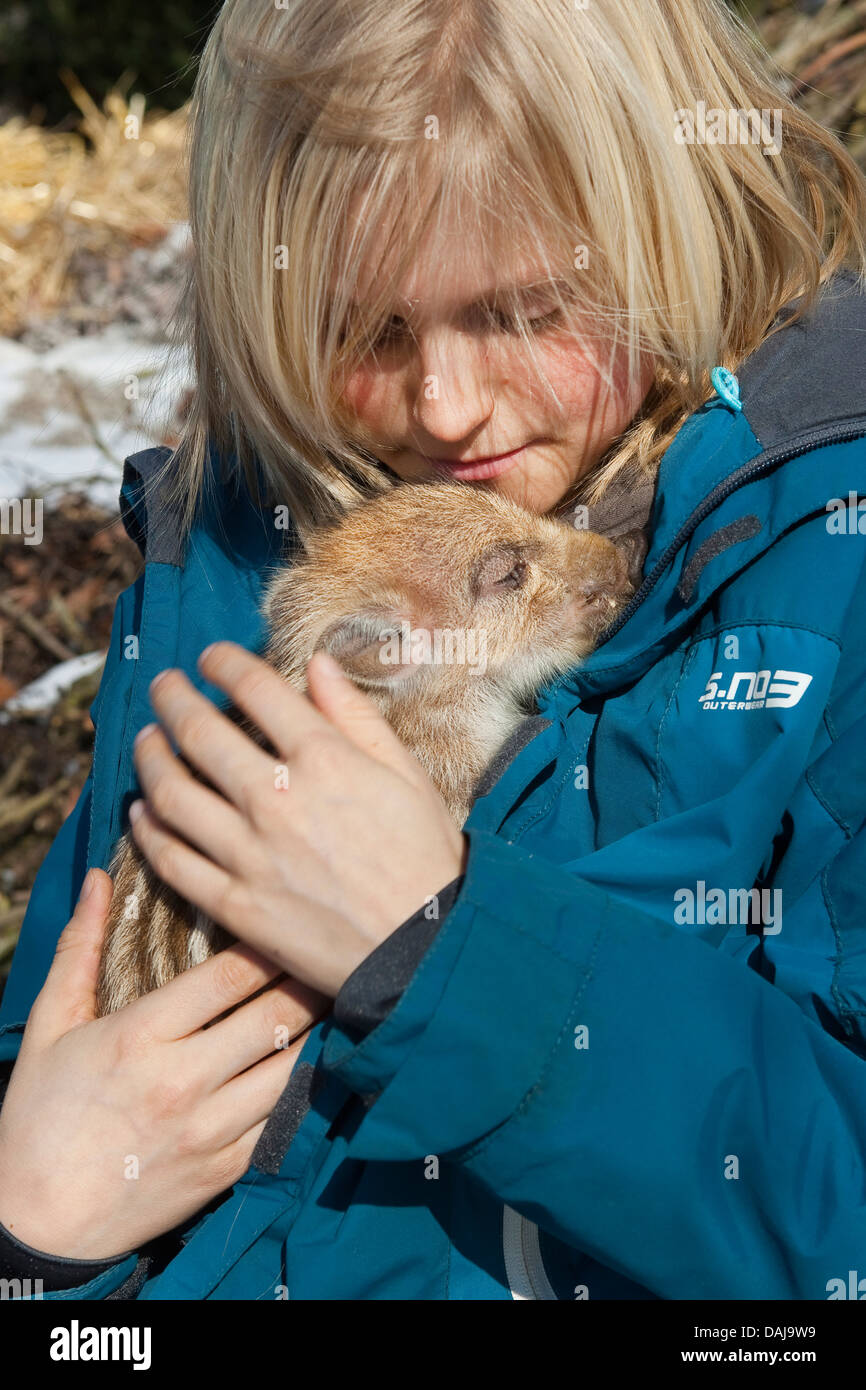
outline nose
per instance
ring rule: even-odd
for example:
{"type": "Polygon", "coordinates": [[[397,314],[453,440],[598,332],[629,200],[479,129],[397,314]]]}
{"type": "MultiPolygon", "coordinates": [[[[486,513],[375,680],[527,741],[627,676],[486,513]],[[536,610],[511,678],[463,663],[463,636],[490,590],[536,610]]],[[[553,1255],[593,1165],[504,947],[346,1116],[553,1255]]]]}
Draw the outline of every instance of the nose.
{"type": "Polygon", "coordinates": [[[435,443],[452,444],[462,441],[475,432],[492,417],[495,403],[487,356],[483,345],[466,334],[444,328],[418,335],[418,352],[415,367],[418,377],[409,387],[413,394],[412,419],[419,432],[422,448],[432,453],[435,443]]]}

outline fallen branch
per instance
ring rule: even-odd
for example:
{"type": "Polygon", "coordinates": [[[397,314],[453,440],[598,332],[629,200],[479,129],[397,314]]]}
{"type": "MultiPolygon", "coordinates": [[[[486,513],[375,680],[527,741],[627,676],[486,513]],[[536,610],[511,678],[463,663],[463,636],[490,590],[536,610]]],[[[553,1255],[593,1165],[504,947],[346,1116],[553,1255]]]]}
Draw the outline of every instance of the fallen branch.
{"type": "MultiPolygon", "coordinates": [[[[793,86],[792,95],[797,97],[807,85],[814,85],[817,78],[821,77],[835,62],[866,45],[866,32],[860,32],[841,41],[822,53],[804,68],[797,76],[793,86]]],[[[852,104],[856,97],[856,91],[852,98],[852,104]]]]}
{"type": "Polygon", "coordinates": [[[28,746],[20,751],[0,778],[0,801],[4,800],[16,787],[31,757],[32,749],[28,746]]]}
{"type": "Polygon", "coordinates": [[[58,368],[56,374],[62,380],[74,402],[80,418],[90,434],[94,447],[121,473],[123,469],[123,461],[112,452],[103,439],[96,421],[88,405],[80,384],[70,372],[64,368],[58,368]]]}
{"type": "Polygon", "coordinates": [[[0,596],[0,612],[11,621],[15,622],[48,652],[62,661],[73,659],[76,655],[30,614],[17,608],[7,596],[0,596]]]}
{"type": "Polygon", "coordinates": [[[41,810],[55,802],[65,794],[71,783],[69,777],[63,777],[50,787],[32,796],[10,800],[4,807],[0,808],[0,833],[7,833],[9,829],[33,819],[41,810]]]}

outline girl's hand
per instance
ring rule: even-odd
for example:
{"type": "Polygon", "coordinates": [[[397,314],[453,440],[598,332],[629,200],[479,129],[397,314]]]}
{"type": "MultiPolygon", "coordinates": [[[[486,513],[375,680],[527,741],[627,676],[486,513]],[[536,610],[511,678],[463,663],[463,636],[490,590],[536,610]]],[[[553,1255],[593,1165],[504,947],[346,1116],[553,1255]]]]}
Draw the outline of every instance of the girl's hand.
{"type": "Polygon", "coordinates": [[[44,987],[34,1002],[0,1115],[0,1222],[20,1240],[47,1254],[94,1261],[130,1251],[188,1219],[244,1173],[268,1117],[285,1086],[313,1022],[325,1012],[329,1001],[301,984],[282,980],[203,1032],[203,1026],[277,978],[279,970],[245,946],[235,945],[108,1017],[95,1017],[95,995],[101,948],[113,886],[108,874],[90,869],[91,894],[81,898],[60,940],[44,987]]]}
{"type": "Polygon", "coordinates": [[[326,653],[316,652],[307,667],[310,699],[288,686],[269,665],[237,644],[220,641],[204,651],[198,665],[208,680],[226,691],[280,753],[277,763],[176,670],[161,673],[150,686],[152,704],[183,756],[219,790],[214,791],[194,778],[173,751],[165,732],[151,724],[136,739],[135,764],[147,799],[131,808],[132,836],[161,879],[243,941],[261,951],[288,974],[333,997],[360,962],[397,927],[465,868],[467,845],[433,783],[368,698],[326,653]]]}

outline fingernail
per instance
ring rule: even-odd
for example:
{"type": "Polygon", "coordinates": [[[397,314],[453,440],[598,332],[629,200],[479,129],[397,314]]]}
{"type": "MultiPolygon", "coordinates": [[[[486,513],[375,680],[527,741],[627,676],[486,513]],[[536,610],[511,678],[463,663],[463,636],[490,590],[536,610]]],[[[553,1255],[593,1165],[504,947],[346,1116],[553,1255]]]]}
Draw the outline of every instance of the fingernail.
{"type": "Polygon", "coordinates": [[[149,689],[152,691],[161,683],[170,672],[171,667],[157,674],[150,683],[149,689]]]}
{"type": "Polygon", "coordinates": [[[158,727],[155,722],[151,722],[142,727],[136,735],[134,741],[134,745],[136,745],[147,735],[158,727]]]}
{"type": "Polygon", "coordinates": [[[128,814],[130,822],[135,822],[139,817],[144,809],[144,801],[141,799],[137,799],[130,805],[128,814]]]}
{"type": "Polygon", "coordinates": [[[91,893],[95,884],[95,876],[92,870],[88,870],[82,885],[79,896],[79,901],[84,901],[91,893]]]}

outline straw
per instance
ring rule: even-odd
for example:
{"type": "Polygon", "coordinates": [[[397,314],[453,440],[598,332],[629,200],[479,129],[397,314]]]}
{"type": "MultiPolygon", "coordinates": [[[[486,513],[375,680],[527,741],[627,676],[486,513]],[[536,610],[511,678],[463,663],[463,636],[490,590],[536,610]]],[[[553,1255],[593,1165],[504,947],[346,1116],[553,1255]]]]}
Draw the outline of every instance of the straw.
{"type": "Polygon", "coordinates": [[[172,224],[186,217],[184,147],[188,107],[169,113],[145,110],[145,97],[136,93],[127,100],[118,88],[106,95],[101,111],[72,72],[63,68],[60,74],[82,115],[76,132],[49,131],[15,116],[0,126],[0,334],[15,336],[27,322],[75,298],[75,276],[69,272],[77,252],[86,251],[109,258],[162,239],[172,224]]]}

